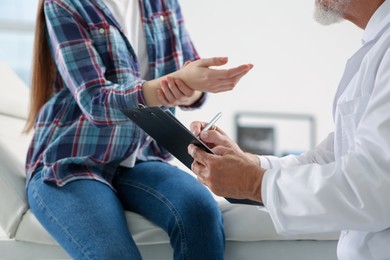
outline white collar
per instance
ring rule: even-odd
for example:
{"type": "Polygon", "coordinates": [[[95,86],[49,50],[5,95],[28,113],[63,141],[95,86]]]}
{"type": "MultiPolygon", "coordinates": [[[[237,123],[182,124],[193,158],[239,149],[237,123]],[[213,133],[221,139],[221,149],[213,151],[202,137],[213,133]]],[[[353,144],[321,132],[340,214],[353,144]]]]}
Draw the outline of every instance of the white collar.
{"type": "Polygon", "coordinates": [[[366,27],[362,38],[362,42],[363,44],[368,42],[374,40],[386,25],[390,23],[390,1],[386,1],[378,8],[370,19],[366,27]]]}

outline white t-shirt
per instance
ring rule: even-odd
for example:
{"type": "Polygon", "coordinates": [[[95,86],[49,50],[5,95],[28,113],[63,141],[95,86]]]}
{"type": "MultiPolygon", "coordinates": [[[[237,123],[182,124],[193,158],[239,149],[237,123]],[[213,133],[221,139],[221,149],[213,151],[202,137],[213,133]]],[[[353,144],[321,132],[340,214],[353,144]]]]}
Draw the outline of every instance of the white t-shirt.
{"type": "MultiPolygon", "coordinates": [[[[117,21],[121,26],[124,33],[127,38],[132,46],[135,53],[137,57],[140,68],[141,78],[145,80],[149,80],[149,69],[147,48],[146,43],[146,39],[141,18],[141,15],[139,3],[137,0],[103,0],[112,13],[117,21]]],[[[121,162],[121,166],[128,167],[134,164],[137,156],[133,154],[121,162]]]]}
{"type": "Polygon", "coordinates": [[[146,43],[146,39],[141,18],[141,15],[139,3],[137,0],[103,0],[121,26],[125,35],[128,39],[133,48],[138,60],[139,65],[142,79],[149,80],[149,69],[147,48],[146,43]]]}

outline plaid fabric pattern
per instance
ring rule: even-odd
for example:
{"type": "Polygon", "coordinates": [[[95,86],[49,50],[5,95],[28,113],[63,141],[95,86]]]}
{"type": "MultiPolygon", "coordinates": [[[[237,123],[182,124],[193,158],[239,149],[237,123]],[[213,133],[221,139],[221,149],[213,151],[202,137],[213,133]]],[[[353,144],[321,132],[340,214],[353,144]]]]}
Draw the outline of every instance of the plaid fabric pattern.
{"type": "MultiPolygon", "coordinates": [[[[141,88],[144,81],[140,76],[137,59],[129,42],[123,33],[118,23],[101,0],[46,0],[44,8],[48,30],[49,43],[57,70],[54,87],[56,92],[40,111],[35,126],[35,133],[28,152],[26,166],[28,180],[37,167],[43,167],[44,180],[52,181],[61,186],[70,181],[82,178],[97,179],[109,185],[121,161],[135,153],[140,160],[168,159],[171,155],[156,143],[121,113],[119,109],[131,109],[145,104],[141,88]]],[[[151,78],[159,77],[180,69],[185,61],[199,58],[184,26],[183,18],[177,0],[140,0],[141,12],[146,38],[151,78]]],[[[197,107],[204,102],[204,98],[193,106],[197,107]]]]}

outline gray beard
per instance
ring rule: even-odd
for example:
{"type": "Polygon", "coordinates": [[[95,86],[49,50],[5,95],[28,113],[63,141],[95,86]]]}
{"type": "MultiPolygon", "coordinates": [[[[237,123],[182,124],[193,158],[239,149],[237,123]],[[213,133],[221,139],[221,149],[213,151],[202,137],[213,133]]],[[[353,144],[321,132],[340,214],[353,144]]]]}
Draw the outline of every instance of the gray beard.
{"type": "Polygon", "coordinates": [[[340,22],[344,20],[343,18],[343,14],[345,7],[351,0],[338,0],[330,6],[324,6],[323,4],[319,3],[319,0],[316,0],[315,5],[314,15],[314,19],[319,23],[323,25],[328,25],[340,22]]]}

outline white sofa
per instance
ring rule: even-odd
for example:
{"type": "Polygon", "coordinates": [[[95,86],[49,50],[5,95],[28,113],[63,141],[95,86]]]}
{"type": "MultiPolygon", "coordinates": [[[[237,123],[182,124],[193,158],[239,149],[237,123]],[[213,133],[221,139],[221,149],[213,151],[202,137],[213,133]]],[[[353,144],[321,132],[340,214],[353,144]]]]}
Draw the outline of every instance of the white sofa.
{"type": "MultiPolygon", "coordinates": [[[[69,257],[48,234],[36,219],[29,208],[26,200],[25,191],[24,160],[30,137],[21,133],[26,119],[29,90],[12,71],[0,62],[0,219],[0,259],[69,259],[69,257]]],[[[226,248],[225,259],[237,260],[264,259],[290,260],[294,259],[305,260],[320,259],[329,260],[336,259],[336,246],[338,234],[318,234],[289,237],[278,235],[268,214],[254,206],[238,205],[233,205],[221,198],[216,198],[223,213],[226,236],[226,248]]],[[[131,212],[126,212],[129,227],[140,249],[144,259],[172,259],[172,251],[166,234],[159,228],[141,216],[131,212]]]]}

